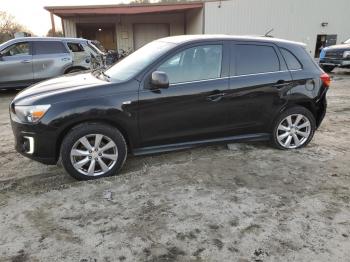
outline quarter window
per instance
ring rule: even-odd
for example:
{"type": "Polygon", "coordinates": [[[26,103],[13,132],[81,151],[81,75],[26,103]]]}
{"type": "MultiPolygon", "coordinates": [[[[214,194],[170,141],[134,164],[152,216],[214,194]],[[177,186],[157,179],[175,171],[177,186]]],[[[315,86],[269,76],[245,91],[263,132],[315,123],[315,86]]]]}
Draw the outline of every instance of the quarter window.
{"type": "Polygon", "coordinates": [[[289,50],[282,48],[280,49],[285,60],[287,64],[289,70],[295,70],[302,69],[302,66],[299,61],[295,56],[295,55],[290,52],[289,50]]]}
{"type": "Polygon", "coordinates": [[[28,42],[20,42],[22,43],[17,43],[8,47],[0,53],[4,56],[10,56],[25,55],[29,55],[30,51],[30,46],[28,42]]]}
{"type": "Polygon", "coordinates": [[[241,75],[261,73],[274,72],[280,70],[280,64],[279,59],[273,47],[269,46],[259,45],[248,45],[244,44],[244,45],[239,44],[238,46],[237,44],[235,49],[236,55],[236,65],[237,75],[241,75]]]}
{"type": "Polygon", "coordinates": [[[163,63],[157,70],[167,73],[171,84],[185,82],[200,80],[206,80],[221,77],[222,51],[222,45],[207,45],[203,46],[198,46],[187,49],[175,55],[163,63]]]}
{"type": "Polygon", "coordinates": [[[67,44],[69,48],[72,52],[84,52],[84,50],[83,46],[79,43],[69,43],[67,44]]]}

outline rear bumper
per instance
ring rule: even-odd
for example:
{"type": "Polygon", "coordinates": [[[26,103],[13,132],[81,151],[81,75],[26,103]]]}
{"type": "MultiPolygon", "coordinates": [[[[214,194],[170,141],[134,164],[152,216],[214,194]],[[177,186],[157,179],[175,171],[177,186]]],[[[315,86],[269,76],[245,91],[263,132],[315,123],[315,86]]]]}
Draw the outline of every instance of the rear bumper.
{"type": "Polygon", "coordinates": [[[323,95],[322,93],[321,98],[318,102],[316,121],[316,128],[318,128],[321,124],[326,114],[327,108],[327,101],[326,94],[328,90],[329,89],[325,89],[323,95]]]}
{"type": "Polygon", "coordinates": [[[39,162],[49,165],[55,165],[57,162],[57,148],[56,144],[57,138],[54,132],[48,128],[41,125],[40,124],[36,125],[25,124],[17,122],[11,120],[12,129],[15,139],[15,147],[16,151],[26,157],[39,162]]]}

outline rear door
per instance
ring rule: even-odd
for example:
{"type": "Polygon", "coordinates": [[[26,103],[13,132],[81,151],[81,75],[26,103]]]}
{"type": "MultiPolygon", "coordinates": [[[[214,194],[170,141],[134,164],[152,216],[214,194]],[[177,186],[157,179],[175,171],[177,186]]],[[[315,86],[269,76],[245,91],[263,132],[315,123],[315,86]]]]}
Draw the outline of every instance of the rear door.
{"type": "Polygon", "coordinates": [[[41,80],[54,77],[61,75],[64,71],[72,62],[72,60],[69,52],[65,46],[61,41],[34,41],[33,44],[33,65],[34,77],[35,81],[41,80]]]}
{"type": "Polygon", "coordinates": [[[23,86],[30,85],[33,81],[33,71],[32,50],[32,46],[30,42],[24,42],[26,41],[16,43],[8,47],[1,51],[0,64],[0,87],[17,86],[23,86]]]}
{"type": "Polygon", "coordinates": [[[231,42],[231,49],[230,78],[229,82],[230,88],[229,95],[232,107],[228,125],[235,134],[269,132],[270,125],[273,120],[280,110],[287,102],[286,95],[292,84],[292,79],[278,48],[274,44],[257,42],[231,42]]]}
{"type": "Polygon", "coordinates": [[[139,95],[139,122],[141,138],[144,146],[175,143],[205,139],[213,137],[223,136],[226,130],[227,118],[229,104],[225,97],[229,84],[227,76],[228,70],[228,55],[226,46],[222,42],[217,42],[203,43],[195,45],[187,46],[167,57],[150,71],[144,82],[144,86],[139,95]],[[156,70],[166,72],[169,78],[170,84],[169,88],[152,90],[149,87],[150,76],[152,72],[156,70]]]}

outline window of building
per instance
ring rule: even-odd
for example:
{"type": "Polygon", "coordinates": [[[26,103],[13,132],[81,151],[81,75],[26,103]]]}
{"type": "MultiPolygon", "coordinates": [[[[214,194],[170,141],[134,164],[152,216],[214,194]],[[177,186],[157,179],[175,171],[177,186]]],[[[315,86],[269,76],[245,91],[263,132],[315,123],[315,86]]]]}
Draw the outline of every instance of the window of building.
{"type": "Polygon", "coordinates": [[[296,58],[294,54],[292,54],[289,50],[282,48],[280,49],[285,60],[287,64],[288,69],[291,70],[295,70],[302,69],[302,66],[298,59],[296,58]]]}
{"type": "Polygon", "coordinates": [[[34,43],[34,54],[39,55],[50,54],[54,54],[67,53],[67,51],[62,42],[56,41],[38,41],[34,43]]]}
{"type": "Polygon", "coordinates": [[[235,46],[236,58],[236,70],[237,75],[255,74],[260,73],[274,72],[280,70],[280,64],[279,59],[273,47],[269,46],[259,45],[254,45],[240,44],[235,46]]]}
{"type": "Polygon", "coordinates": [[[210,79],[217,78],[221,76],[222,53],[222,45],[207,45],[203,46],[198,46],[191,48],[185,50],[175,55],[162,64],[157,70],[162,71],[168,74],[170,84],[177,83],[210,79]]]}

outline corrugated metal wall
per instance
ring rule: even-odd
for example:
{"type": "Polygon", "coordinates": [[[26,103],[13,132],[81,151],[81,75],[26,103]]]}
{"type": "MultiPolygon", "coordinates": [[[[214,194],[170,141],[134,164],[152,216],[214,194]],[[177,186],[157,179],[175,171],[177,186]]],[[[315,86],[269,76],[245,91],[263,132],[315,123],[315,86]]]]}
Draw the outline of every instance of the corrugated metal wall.
{"type": "Polygon", "coordinates": [[[317,34],[334,34],[338,35],[337,42],[339,43],[350,37],[350,17],[349,13],[350,9],[350,0],[338,0],[334,1],[324,0],[229,0],[231,1],[213,2],[207,2],[205,5],[205,22],[204,29],[206,34],[221,33],[225,34],[252,35],[262,35],[271,28],[274,28],[272,35],[276,37],[307,43],[309,51],[313,54],[315,47],[317,34]],[[328,26],[324,27],[320,26],[322,22],[328,22],[328,26]]]}
{"type": "Polygon", "coordinates": [[[75,21],[68,19],[62,19],[65,35],[67,37],[77,37],[76,26],[76,25],[75,21]]]}

